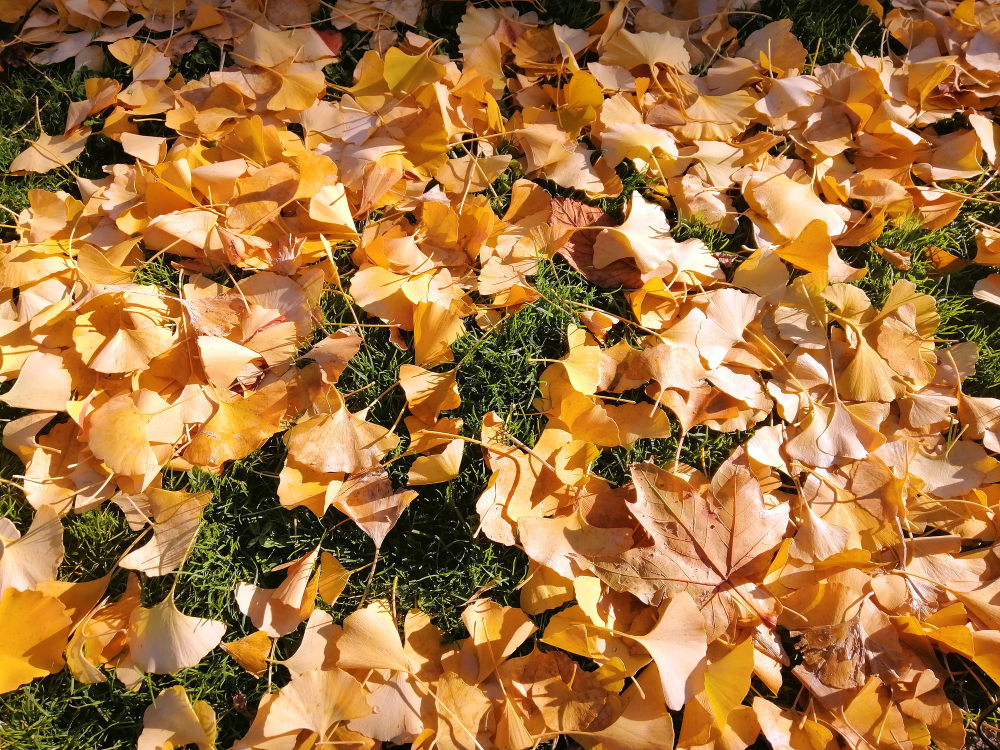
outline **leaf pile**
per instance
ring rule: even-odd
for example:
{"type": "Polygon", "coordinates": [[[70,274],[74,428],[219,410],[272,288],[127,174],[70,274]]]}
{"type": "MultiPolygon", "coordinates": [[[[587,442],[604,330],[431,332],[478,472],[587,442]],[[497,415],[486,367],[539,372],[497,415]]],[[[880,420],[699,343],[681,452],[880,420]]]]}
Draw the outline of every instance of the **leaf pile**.
{"type": "MultiPolygon", "coordinates": [[[[377,747],[525,750],[562,735],[601,750],[670,748],[677,747],[744,750],[761,735],[776,749],[963,747],[966,715],[946,694],[947,654],[958,654],[1000,681],[1000,564],[994,551],[1000,490],[1000,401],[963,392],[977,365],[976,345],[945,340],[935,299],[900,280],[876,304],[855,284],[867,273],[841,256],[916,216],[928,229],[947,225],[999,159],[1000,37],[988,5],[897,0],[883,23],[901,52],[814,66],[786,20],[770,21],[740,40],[728,2],[678,2],[669,14],[622,0],[586,29],[540,24],[536,13],[469,4],[459,25],[459,59],[449,59],[432,39],[390,27],[416,23],[425,9],[409,0],[338,0],[330,23],[372,33],[349,88],[330,87],[323,70],[337,59],[342,38],[308,26],[316,8],[300,1],[164,3],[51,1],[6,3],[0,21],[16,23],[37,64],[69,60],[96,70],[108,54],[131,68],[132,83],[90,77],[60,136],[43,134],[13,161],[12,173],[66,168],[85,149],[92,115],[135,162],[108,166],[103,180],[78,179],[79,196],[33,189],[2,257],[0,376],[13,384],[1,399],[24,413],[5,427],[2,442],[24,462],[20,486],[35,515],[27,531],[0,519],[0,691],[64,669],[85,684],[116,678],[129,687],[197,664],[218,645],[251,674],[287,670],[287,685],[264,696],[238,748],[377,747]],[[163,471],[220,473],[280,434],[287,448],[277,499],[324,517],[331,506],[358,525],[378,549],[420,489],[458,477],[467,443],[477,446],[491,475],[476,504],[482,535],[531,559],[518,608],[477,597],[461,613],[468,637],[448,643],[427,614],[378,599],[337,624],[316,599],[333,605],[352,574],[318,544],[281,567],[285,580],[274,589],[241,582],[232,595],[257,632],[225,643],[226,624],[181,613],[171,593],[145,608],[144,580],[178,574],[191,552],[212,493],[165,490],[163,471]],[[548,421],[531,447],[512,436],[502,414],[489,413],[475,432],[451,413],[462,404],[453,345],[473,327],[490,336],[527,305],[574,306],[565,355],[542,371],[535,407],[548,421]],[[115,566],[130,571],[123,595],[106,597],[111,578],[59,580],[65,518],[112,502],[138,536],[115,566]],[[398,372],[407,407],[390,425],[368,419],[370,406],[353,412],[337,383],[375,326],[411,358],[398,372]],[[698,429],[752,433],[711,476],[682,462],[633,464],[622,487],[595,472],[602,454],[698,429]],[[620,290],[628,316],[544,295],[532,280],[558,257],[596,286],[620,290]],[[664,207],[727,234],[746,230],[752,244],[743,260],[715,254],[701,239],[674,237],[664,207]],[[219,46],[222,69],[186,82],[172,67],[204,37],[219,46]],[[351,305],[354,325],[326,326],[323,296],[351,305]],[[774,695],[792,683],[802,692],[790,706],[749,694],[753,681],[774,695]],[[275,659],[274,641],[302,629],[301,644],[288,660],[275,659]],[[142,282],[156,261],[177,278],[169,287],[142,282]],[[648,190],[626,190],[626,161],[645,179],[648,190]],[[622,222],[597,204],[618,197],[626,203],[622,222]]],[[[214,709],[177,686],[162,691],[147,711],[139,748],[215,745],[214,709]]],[[[984,226],[975,263],[1000,266],[1000,231],[984,226]]],[[[978,283],[975,296],[1000,304],[1000,273],[978,283]]],[[[939,249],[928,260],[943,275],[962,261],[939,249]]],[[[879,248],[890,263],[905,268],[914,258],[879,248]]]]}

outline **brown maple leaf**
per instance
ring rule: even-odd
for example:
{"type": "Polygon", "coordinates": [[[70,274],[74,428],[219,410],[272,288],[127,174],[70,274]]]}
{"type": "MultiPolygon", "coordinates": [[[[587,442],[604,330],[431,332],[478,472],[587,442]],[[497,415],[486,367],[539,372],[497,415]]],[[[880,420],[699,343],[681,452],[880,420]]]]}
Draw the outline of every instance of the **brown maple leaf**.
{"type": "Polygon", "coordinates": [[[885,682],[897,682],[909,666],[895,631],[887,617],[874,604],[866,600],[856,615],[840,623],[812,627],[790,632],[800,637],[798,645],[803,657],[803,668],[815,674],[822,683],[830,687],[841,689],[859,688],[866,684],[869,674],[875,674],[885,682]]]}
{"type": "Polygon", "coordinates": [[[556,197],[551,200],[551,221],[553,225],[579,227],[556,253],[590,282],[602,287],[619,287],[638,288],[642,283],[638,268],[630,261],[624,259],[615,261],[602,268],[596,268],[593,263],[594,243],[602,228],[616,224],[607,213],[598,207],[592,206],[574,198],[556,197]]]}
{"type": "Polygon", "coordinates": [[[652,541],[652,545],[635,547],[618,556],[591,558],[599,577],[614,589],[630,592],[644,602],[656,605],[682,591],[688,591],[704,613],[711,640],[725,632],[736,618],[747,613],[773,625],[776,604],[769,593],[753,581],[761,571],[757,561],[781,541],[788,523],[788,505],[766,508],[758,480],[744,467],[734,466],[717,494],[699,492],[683,477],[646,462],[631,467],[637,498],[628,507],[652,541]]]}
{"type": "Polygon", "coordinates": [[[187,300],[182,300],[182,304],[187,312],[193,327],[200,335],[227,337],[246,312],[248,306],[237,294],[230,292],[214,297],[198,298],[187,300]]]}
{"type": "Polygon", "coordinates": [[[23,67],[28,64],[28,57],[31,51],[30,47],[23,43],[15,42],[5,39],[0,44],[0,68],[6,68],[23,67]]]}
{"type": "Polygon", "coordinates": [[[344,36],[340,31],[317,30],[318,34],[329,49],[332,54],[338,55],[343,47],[344,40],[344,36]]]}

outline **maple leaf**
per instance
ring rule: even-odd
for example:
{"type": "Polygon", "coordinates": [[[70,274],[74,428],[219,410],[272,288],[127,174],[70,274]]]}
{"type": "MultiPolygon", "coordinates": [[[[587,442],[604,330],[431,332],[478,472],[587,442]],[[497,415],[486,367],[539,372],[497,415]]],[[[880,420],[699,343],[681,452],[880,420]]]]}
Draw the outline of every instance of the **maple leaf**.
{"type": "Polygon", "coordinates": [[[641,285],[639,269],[627,260],[617,260],[601,268],[594,267],[594,245],[601,227],[614,226],[611,217],[601,209],[573,198],[556,197],[552,199],[551,221],[555,225],[577,228],[557,253],[590,282],[605,287],[624,286],[631,289],[641,285]]]}
{"type": "Polygon", "coordinates": [[[776,614],[774,599],[754,580],[760,574],[760,558],[776,546],[784,535],[788,521],[788,506],[765,507],[758,481],[744,468],[738,466],[717,493],[698,491],[682,477],[651,464],[637,464],[630,467],[637,498],[628,508],[651,539],[652,546],[635,548],[611,558],[590,558],[597,574],[615,589],[632,593],[645,602],[654,604],[685,590],[696,600],[706,619],[710,640],[720,637],[741,616],[755,616],[772,625],[776,614]]]}
{"type": "Polygon", "coordinates": [[[865,602],[858,614],[848,620],[834,625],[816,626],[791,634],[801,636],[800,646],[803,656],[803,668],[815,673],[824,684],[834,688],[849,689],[862,687],[867,681],[869,674],[876,674],[887,682],[898,680],[904,671],[905,658],[896,633],[886,616],[870,602],[865,602]]]}

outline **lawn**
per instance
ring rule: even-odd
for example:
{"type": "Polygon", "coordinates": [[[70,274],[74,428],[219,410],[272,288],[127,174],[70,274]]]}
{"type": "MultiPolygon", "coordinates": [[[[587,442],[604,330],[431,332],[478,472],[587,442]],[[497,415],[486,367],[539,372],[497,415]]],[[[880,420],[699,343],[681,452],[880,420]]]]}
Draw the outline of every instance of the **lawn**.
{"type": "MultiPolygon", "coordinates": [[[[480,534],[475,504],[489,477],[480,445],[467,442],[460,477],[447,483],[423,487],[377,554],[371,540],[335,509],[320,518],[304,508],[288,511],[278,503],[277,485],[285,451],[280,434],[251,455],[228,466],[220,477],[197,471],[165,473],[164,487],[213,492],[194,550],[178,579],[176,602],[187,613],[223,621],[228,626],[226,641],[255,631],[234,603],[233,588],[240,581],[275,587],[284,577],[271,569],[303,554],[318,543],[356,574],[331,611],[338,622],[361,604],[379,598],[393,599],[399,608],[420,607],[454,640],[466,635],[460,616],[462,605],[483,591],[502,604],[516,605],[529,562],[520,549],[495,544],[480,534]]],[[[219,717],[219,747],[229,747],[246,732],[258,700],[280,676],[276,669],[259,681],[244,671],[219,648],[196,666],[172,675],[148,675],[135,693],[114,680],[94,685],[78,684],[65,670],[0,697],[0,748],[52,750],[134,748],[146,709],[161,689],[183,684],[192,700],[207,700],[219,717]]],[[[542,265],[534,282],[542,296],[487,334],[475,326],[454,345],[464,434],[478,437],[484,414],[497,412],[518,440],[532,446],[547,420],[534,407],[540,375],[549,362],[565,355],[567,325],[577,321],[581,303],[628,317],[629,310],[623,291],[594,288],[562,260],[542,265]]],[[[953,223],[931,232],[913,222],[887,228],[874,245],[911,254],[914,263],[907,271],[894,268],[871,244],[842,253],[846,261],[869,272],[858,284],[879,307],[896,281],[905,278],[938,301],[941,340],[975,342],[980,356],[976,376],[964,384],[967,395],[1000,397],[1000,330],[995,309],[972,296],[973,285],[989,271],[971,263],[952,273],[940,274],[927,249],[940,248],[969,261],[976,253],[975,232],[1000,221],[1000,204],[969,200],[953,223]]],[[[84,98],[84,75],[74,75],[71,62],[39,67],[7,56],[0,59],[0,174],[40,131],[61,132],[69,103],[84,98]]],[[[753,13],[736,17],[741,40],[772,19],[788,18],[815,66],[837,61],[853,46],[863,54],[881,55],[886,44],[880,22],[854,0],[764,0],[753,13]]],[[[383,426],[392,426],[407,403],[397,384],[400,366],[413,362],[413,352],[394,347],[385,328],[372,327],[338,384],[353,411],[366,407],[378,393],[367,419],[383,426]]],[[[66,554],[59,575],[65,579],[102,577],[135,538],[119,509],[108,502],[96,510],[64,518],[66,554]]],[[[679,425],[671,437],[605,451],[594,470],[614,484],[626,481],[629,463],[649,457],[662,464],[678,452],[679,425]]],[[[720,434],[697,426],[680,445],[681,460],[710,474],[749,433],[720,434]]],[[[14,216],[27,206],[29,189],[76,191],[74,175],[63,169],[39,175],[0,176],[0,204],[14,216]]],[[[414,31],[440,41],[442,50],[457,57],[457,28],[465,3],[435,4],[414,31]]],[[[100,178],[107,164],[131,161],[117,142],[95,136],[71,168],[79,177],[100,178]]],[[[583,0],[542,0],[534,5],[542,21],[582,27],[599,17],[599,6],[583,0]]],[[[718,254],[740,258],[751,239],[745,226],[730,236],[691,221],[675,227],[675,238],[700,237],[718,254]]],[[[969,666],[956,656],[947,663],[953,673],[971,672],[949,688],[951,698],[974,713],[992,702],[969,666]]],[[[365,50],[367,35],[348,29],[340,62],[325,71],[331,84],[350,85],[354,66],[365,50]]],[[[379,323],[331,290],[322,297],[323,324],[330,329],[359,320],[379,323]]],[[[621,197],[599,202],[619,222],[631,187],[648,193],[654,188],[626,162],[617,168],[626,188],[621,197]]],[[[218,51],[204,42],[187,54],[179,69],[188,80],[218,66],[218,51]]],[[[19,491],[3,486],[0,513],[24,529],[32,515],[19,491]]],[[[142,269],[138,280],[176,290],[176,277],[162,255],[142,269]]],[[[511,168],[494,183],[491,205],[500,216],[508,205],[517,170],[511,168]]],[[[146,607],[161,600],[171,584],[168,579],[146,579],[142,596],[146,607]]],[[[13,478],[23,470],[20,461],[6,449],[0,461],[3,477],[13,478]]],[[[277,658],[292,654],[301,636],[296,633],[278,640],[277,658]]],[[[353,269],[348,249],[338,256],[338,270],[346,279],[353,269]]],[[[108,75],[128,84],[130,69],[115,62],[108,75]]],[[[118,570],[108,594],[124,591],[125,574],[118,570]]],[[[389,469],[397,483],[405,480],[405,471],[398,462],[389,469]]],[[[25,413],[6,407],[1,413],[4,423],[25,413]]],[[[551,194],[571,196],[574,192],[545,182],[551,194]]],[[[0,239],[13,240],[14,230],[5,224],[0,239]]],[[[791,705],[795,689],[775,701],[791,705]]]]}

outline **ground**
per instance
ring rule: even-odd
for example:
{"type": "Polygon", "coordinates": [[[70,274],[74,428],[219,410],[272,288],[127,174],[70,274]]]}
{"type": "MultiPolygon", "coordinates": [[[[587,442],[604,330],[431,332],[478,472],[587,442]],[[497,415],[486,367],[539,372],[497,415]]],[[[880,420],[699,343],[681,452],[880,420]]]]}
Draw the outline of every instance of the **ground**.
{"type": "MultiPolygon", "coordinates": [[[[177,604],[187,613],[223,620],[228,626],[227,641],[254,630],[236,607],[232,592],[238,580],[276,586],[282,574],[268,573],[274,566],[299,556],[319,541],[348,568],[361,568],[332,612],[340,620],[367,598],[395,598],[397,608],[420,607],[452,637],[464,637],[459,614],[463,603],[483,588],[502,603],[517,604],[517,588],[526,573],[526,558],[518,551],[476,536],[475,502],[488,477],[479,446],[467,444],[461,477],[451,483],[424,488],[385,542],[369,585],[368,574],[376,553],[370,540],[334,509],[321,520],[305,509],[290,512],[279,506],[275,489],[284,451],[278,436],[258,452],[232,466],[220,477],[199,473],[166,475],[169,487],[214,491],[194,553],[182,572],[177,591],[177,604]]],[[[161,689],[181,683],[192,699],[209,701],[219,716],[219,747],[228,747],[245,732],[260,695],[269,688],[269,677],[255,681],[218,648],[196,667],[168,676],[148,676],[137,692],[129,692],[114,680],[99,685],[79,685],[65,671],[0,697],[0,747],[57,750],[134,748],[143,712],[161,689]]],[[[545,361],[565,353],[565,328],[580,310],[563,302],[574,300],[624,314],[623,294],[597,291],[562,262],[544,266],[536,284],[544,296],[483,340],[473,332],[455,346],[466,435],[476,435],[484,413],[498,411],[518,438],[530,445],[543,425],[531,406],[545,361]]],[[[879,306],[894,282],[904,277],[938,300],[942,339],[976,342],[980,355],[978,371],[965,388],[972,396],[1000,394],[1000,333],[994,310],[971,296],[972,286],[987,270],[971,265],[947,276],[935,276],[925,249],[937,246],[967,260],[975,254],[977,222],[997,224],[1000,205],[969,201],[957,221],[932,233],[914,224],[888,229],[876,244],[910,252],[915,260],[910,271],[897,271],[867,245],[844,258],[870,271],[860,285],[879,306]]],[[[49,133],[61,132],[69,101],[83,98],[83,78],[73,75],[70,63],[42,68],[7,65],[0,78],[0,176],[41,126],[49,133]]],[[[794,32],[812,53],[810,65],[839,61],[853,43],[864,54],[884,54],[881,23],[853,0],[765,0],[752,16],[742,16],[741,38],[771,19],[792,18],[794,32]]],[[[117,506],[110,505],[66,520],[66,555],[61,575],[103,576],[134,537],[117,506]]],[[[374,384],[349,400],[355,410],[396,382],[399,367],[413,358],[390,344],[385,329],[370,328],[364,346],[339,383],[344,394],[374,384]]],[[[14,215],[26,206],[29,188],[75,191],[73,175],[66,170],[40,175],[0,178],[0,205],[14,215]]],[[[699,428],[683,443],[681,459],[711,472],[746,435],[718,435],[699,428]]],[[[623,479],[628,462],[651,455],[661,461],[675,454],[676,441],[642,441],[630,450],[607,451],[596,471],[614,481],[623,479]]],[[[443,50],[457,52],[456,28],[465,3],[437,4],[417,31],[444,40],[443,50]]],[[[535,5],[543,19],[581,27],[595,18],[598,6],[585,0],[543,0],[535,5]]],[[[127,159],[117,142],[95,136],[72,168],[79,176],[101,177],[103,165],[127,159]]],[[[959,676],[952,698],[975,713],[991,701],[980,677],[954,657],[949,667],[959,676]]],[[[678,228],[677,237],[699,236],[720,252],[738,254],[749,239],[692,225],[678,228]]],[[[364,36],[348,31],[342,62],[328,73],[332,83],[346,84],[363,49],[364,36]]],[[[218,65],[218,52],[203,42],[182,63],[184,77],[196,77],[218,65]]],[[[368,418],[390,426],[405,404],[398,387],[378,400],[368,418]]],[[[330,293],[324,303],[327,327],[354,320],[342,297],[330,293]]],[[[0,513],[21,523],[30,517],[18,492],[5,488],[0,513]]],[[[154,263],[143,269],[143,281],[174,284],[169,266],[154,263]]],[[[495,209],[500,213],[516,174],[511,169],[496,183],[495,209]]],[[[143,591],[144,605],[160,601],[168,584],[150,579],[143,591]]],[[[0,458],[2,477],[20,473],[20,462],[6,450],[0,458]]],[[[293,653],[299,634],[279,640],[279,657],[293,653]]],[[[641,176],[622,168],[627,189],[645,187],[641,176]]],[[[601,204],[621,219],[622,199],[601,204]]],[[[127,83],[127,70],[121,65],[111,73],[127,83]]],[[[114,594],[124,587],[124,574],[117,573],[114,594]]],[[[767,695],[767,688],[755,681],[754,688],[767,695]]],[[[3,421],[20,415],[7,409],[3,421]]],[[[0,239],[12,238],[7,225],[0,239]]],[[[341,270],[349,273],[346,255],[341,270]]]]}

